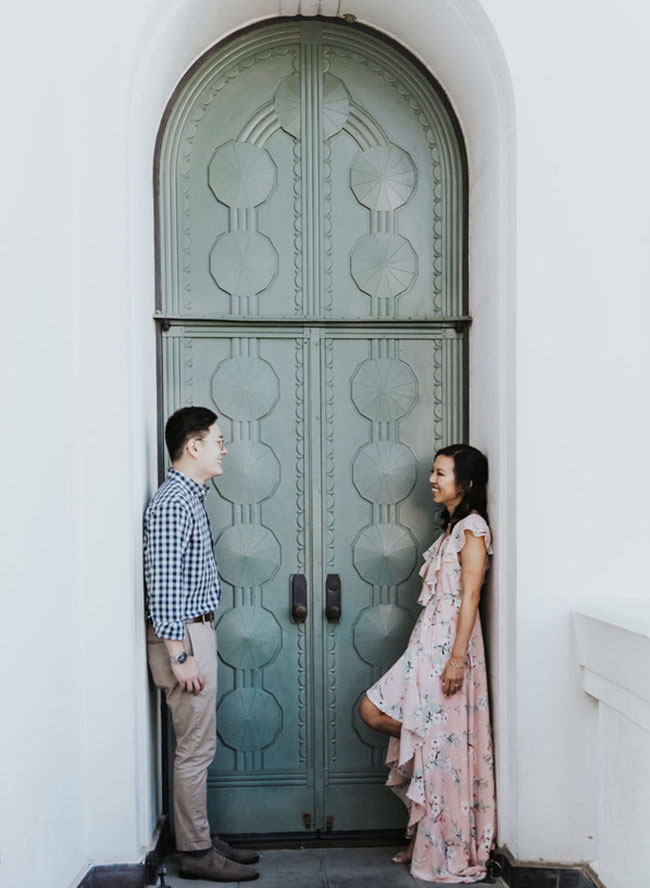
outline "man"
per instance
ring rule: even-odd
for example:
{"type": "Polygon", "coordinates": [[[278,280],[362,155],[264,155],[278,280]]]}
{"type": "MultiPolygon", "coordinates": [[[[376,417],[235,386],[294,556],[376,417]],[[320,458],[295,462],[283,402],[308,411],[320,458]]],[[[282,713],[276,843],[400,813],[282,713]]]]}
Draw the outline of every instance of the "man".
{"type": "Polygon", "coordinates": [[[257,878],[258,871],[247,865],[259,859],[256,853],[231,848],[226,842],[210,834],[207,812],[207,770],[216,752],[216,639],[213,620],[220,598],[220,586],[209,524],[204,506],[207,481],[223,473],[222,461],[227,452],[215,413],[205,407],[184,407],[172,415],[166,424],[165,437],[173,468],[150,502],[144,517],[144,556],[149,620],[147,641],[149,665],[155,684],[164,690],[173,721],[176,743],[173,778],[176,845],[181,854],[180,875],[214,881],[242,881],[257,878]]]}

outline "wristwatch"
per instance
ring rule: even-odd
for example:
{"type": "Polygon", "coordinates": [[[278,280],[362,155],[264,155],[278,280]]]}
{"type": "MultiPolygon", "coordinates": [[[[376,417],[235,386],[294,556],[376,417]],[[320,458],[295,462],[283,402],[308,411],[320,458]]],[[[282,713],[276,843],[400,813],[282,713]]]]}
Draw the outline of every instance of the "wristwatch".
{"type": "Polygon", "coordinates": [[[171,663],[181,665],[187,660],[188,656],[187,652],[185,650],[181,650],[176,656],[170,658],[171,663]]]}

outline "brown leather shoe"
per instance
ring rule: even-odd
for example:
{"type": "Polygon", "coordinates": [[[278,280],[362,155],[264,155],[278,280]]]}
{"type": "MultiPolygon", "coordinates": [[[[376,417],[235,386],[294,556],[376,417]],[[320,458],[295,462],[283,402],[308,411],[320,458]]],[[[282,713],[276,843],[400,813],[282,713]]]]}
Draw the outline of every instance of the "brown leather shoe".
{"type": "Polygon", "coordinates": [[[211,835],[212,845],[219,853],[233,861],[244,864],[252,864],[259,860],[259,854],[253,850],[239,849],[231,847],[228,843],[217,835],[211,835]]]}
{"type": "Polygon", "coordinates": [[[186,854],[181,856],[179,871],[179,876],[186,878],[202,879],[207,881],[228,882],[246,881],[258,878],[259,872],[253,868],[230,860],[213,848],[206,854],[197,858],[186,854]]]}

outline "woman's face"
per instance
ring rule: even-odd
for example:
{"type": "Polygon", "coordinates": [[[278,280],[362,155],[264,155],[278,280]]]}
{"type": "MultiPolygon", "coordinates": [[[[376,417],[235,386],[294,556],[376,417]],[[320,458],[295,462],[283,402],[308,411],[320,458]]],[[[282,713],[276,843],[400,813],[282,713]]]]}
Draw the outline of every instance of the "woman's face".
{"type": "Polygon", "coordinates": [[[462,490],[458,488],[456,484],[454,467],[455,465],[453,457],[446,455],[438,455],[435,460],[429,480],[431,487],[434,503],[445,506],[451,514],[462,499],[462,490]]]}

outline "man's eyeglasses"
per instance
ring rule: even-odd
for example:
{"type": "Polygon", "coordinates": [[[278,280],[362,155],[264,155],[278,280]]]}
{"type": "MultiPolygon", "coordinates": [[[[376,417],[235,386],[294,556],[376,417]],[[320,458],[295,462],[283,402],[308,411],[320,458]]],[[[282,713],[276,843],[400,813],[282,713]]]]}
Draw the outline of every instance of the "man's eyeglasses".
{"type": "Polygon", "coordinates": [[[218,438],[206,437],[204,438],[197,438],[196,441],[215,441],[219,445],[220,449],[225,450],[226,446],[224,438],[222,437],[218,438]]]}

